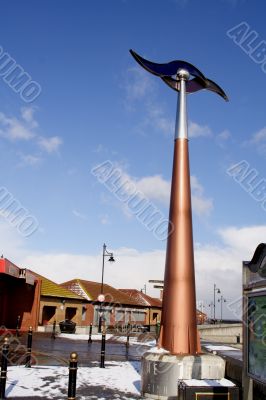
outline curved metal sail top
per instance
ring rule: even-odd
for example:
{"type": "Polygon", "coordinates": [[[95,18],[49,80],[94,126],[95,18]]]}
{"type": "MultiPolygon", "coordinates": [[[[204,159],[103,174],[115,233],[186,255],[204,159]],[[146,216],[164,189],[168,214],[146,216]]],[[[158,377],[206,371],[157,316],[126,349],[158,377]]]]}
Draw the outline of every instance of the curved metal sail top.
{"type": "Polygon", "coordinates": [[[131,54],[138,63],[145,69],[149,72],[155,75],[160,77],[165,83],[173,89],[179,92],[180,90],[180,81],[177,75],[178,70],[182,69],[187,70],[192,78],[186,82],[186,93],[193,93],[203,89],[209,90],[216,93],[221,96],[224,100],[228,101],[228,97],[221,87],[210,79],[206,78],[200,70],[191,64],[185,61],[180,60],[176,60],[168,63],[163,64],[155,63],[151,61],[145,59],[132,50],[129,50],[131,54]]]}

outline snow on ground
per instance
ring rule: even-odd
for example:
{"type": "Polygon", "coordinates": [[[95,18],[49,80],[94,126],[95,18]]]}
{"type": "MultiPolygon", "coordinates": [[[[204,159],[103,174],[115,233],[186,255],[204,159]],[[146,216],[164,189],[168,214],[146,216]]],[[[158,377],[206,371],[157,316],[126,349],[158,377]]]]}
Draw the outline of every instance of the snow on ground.
{"type": "Polygon", "coordinates": [[[205,346],[208,350],[215,351],[225,351],[232,350],[239,351],[239,349],[229,346],[217,345],[204,345],[204,348],[205,346]]]}
{"type": "MultiPolygon", "coordinates": [[[[150,341],[148,336],[145,340],[145,336],[140,337],[136,336],[132,336],[134,337],[130,337],[129,340],[130,344],[144,345],[149,346],[155,346],[156,344],[156,343],[155,339],[151,340],[150,341]]],[[[116,336],[114,335],[110,338],[113,339],[117,342],[124,343],[126,343],[127,339],[127,337],[125,336],[116,336]]]]}
{"type": "MultiPolygon", "coordinates": [[[[112,399],[116,397],[115,393],[121,393],[132,397],[118,397],[119,398],[138,398],[140,394],[140,377],[139,372],[140,366],[140,362],[123,362],[107,361],[104,369],[99,368],[97,363],[91,367],[78,368],[77,381],[77,395],[80,400],[91,398],[102,400],[110,397],[106,396],[102,397],[102,393],[107,393],[109,389],[113,391],[112,399]],[[98,389],[97,396],[90,397],[90,386],[94,388],[95,395],[95,387],[98,389]]],[[[66,398],[68,383],[68,367],[51,367],[41,366],[29,368],[13,366],[8,368],[6,391],[6,398],[29,398],[33,396],[38,396],[49,399],[60,398],[58,399],[66,398]]]]}
{"type": "MultiPolygon", "coordinates": [[[[56,336],[59,338],[64,338],[72,340],[88,340],[89,336],[88,334],[74,334],[64,333],[60,333],[56,336]]],[[[100,341],[102,337],[103,336],[99,333],[100,334],[95,334],[91,335],[92,340],[100,341]]],[[[110,339],[113,335],[111,334],[106,334],[106,340],[110,339]]]]}
{"type": "Polygon", "coordinates": [[[163,354],[168,354],[171,353],[167,350],[163,348],[160,348],[156,346],[154,347],[153,347],[146,352],[150,353],[163,354]]]}
{"type": "Polygon", "coordinates": [[[234,387],[235,385],[234,383],[224,378],[220,380],[195,380],[197,379],[184,380],[184,383],[189,386],[200,387],[205,386],[203,387],[211,386],[220,387],[218,386],[227,387],[234,387]]]}
{"type": "MultiPolygon", "coordinates": [[[[140,335],[138,336],[133,336],[129,338],[130,345],[131,344],[143,345],[150,346],[155,346],[157,342],[153,339],[152,341],[148,336],[147,339],[149,340],[145,340],[145,336],[140,335]]],[[[61,333],[56,336],[60,338],[65,338],[71,340],[88,340],[89,336],[85,334],[73,334],[61,333]]],[[[117,342],[122,343],[126,343],[127,339],[127,336],[123,336],[110,334],[106,334],[106,340],[114,340],[117,342]]],[[[93,341],[100,341],[103,335],[99,334],[93,334],[91,337],[93,341]]]]}

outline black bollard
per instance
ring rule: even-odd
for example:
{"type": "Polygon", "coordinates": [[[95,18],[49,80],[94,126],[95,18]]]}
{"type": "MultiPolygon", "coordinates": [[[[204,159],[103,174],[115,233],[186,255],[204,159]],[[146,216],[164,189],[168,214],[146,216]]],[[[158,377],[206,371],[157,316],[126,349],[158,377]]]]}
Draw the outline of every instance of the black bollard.
{"type": "Polygon", "coordinates": [[[56,337],[56,322],[54,319],[52,332],[51,337],[53,339],[57,338],[56,337]]]}
{"type": "Polygon", "coordinates": [[[156,325],[156,345],[158,343],[160,332],[160,322],[157,322],[156,325]]]}
{"type": "Polygon", "coordinates": [[[27,343],[27,347],[26,358],[25,367],[27,368],[31,368],[31,358],[32,342],[32,327],[29,327],[27,343]]]}
{"type": "Polygon", "coordinates": [[[77,372],[78,366],[77,368],[78,357],[77,353],[73,352],[70,354],[69,369],[69,373],[68,392],[68,400],[75,400],[76,398],[76,388],[77,372]]]}
{"type": "Polygon", "coordinates": [[[130,337],[128,332],[127,337],[126,346],[128,349],[129,345],[129,341],[130,337]]]}
{"type": "Polygon", "coordinates": [[[7,374],[7,366],[9,347],[9,341],[7,337],[4,339],[4,343],[2,349],[1,366],[0,385],[0,398],[1,400],[7,398],[5,397],[5,393],[7,374]]]}
{"type": "Polygon", "coordinates": [[[19,337],[20,335],[19,329],[20,325],[20,316],[19,314],[17,318],[16,331],[16,336],[19,337]]]}
{"type": "Polygon", "coordinates": [[[105,344],[106,336],[106,332],[105,328],[103,328],[102,333],[101,351],[101,357],[100,364],[100,368],[105,368],[105,344]]]}
{"type": "Polygon", "coordinates": [[[88,344],[92,343],[92,337],[91,339],[92,333],[92,323],[90,324],[89,333],[88,344]]]}

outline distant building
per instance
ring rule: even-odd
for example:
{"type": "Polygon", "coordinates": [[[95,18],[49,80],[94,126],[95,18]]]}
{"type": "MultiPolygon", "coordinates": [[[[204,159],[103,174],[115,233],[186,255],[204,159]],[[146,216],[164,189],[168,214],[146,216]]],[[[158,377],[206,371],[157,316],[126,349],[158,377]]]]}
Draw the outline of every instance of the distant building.
{"type": "MultiPolygon", "coordinates": [[[[5,258],[0,258],[0,327],[11,329],[27,330],[31,326],[36,330],[50,330],[55,320],[57,324],[66,319],[75,322],[80,331],[86,331],[91,322],[96,327],[99,323],[100,311],[105,325],[121,330],[129,325],[137,330],[143,326],[152,327],[161,321],[161,315],[162,301],[135,289],[117,289],[107,284],[103,285],[104,300],[101,304],[97,297],[101,294],[101,283],[78,279],[74,279],[64,283],[58,284],[45,277],[25,268],[20,268],[5,258]]],[[[207,315],[197,310],[197,319],[199,324],[204,323],[207,315]]]]}
{"type": "Polygon", "coordinates": [[[86,326],[92,321],[93,309],[91,309],[87,301],[81,296],[42,276],[36,273],[32,272],[41,282],[40,299],[38,325],[44,327],[48,325],[52,325],[55,320],[57,324],[66,319],[75,322],[79,326],[86,326]]]}
{"type": "Polygon", "coordinates": [[[149,308],[148,303],[141,298],[142,297],[128,295],[124,290],[120,290],[106,284],[103,285],[103,292],[105,299],[102,304],[98,301],[98,297],[101,293],[101,283],[78,279],[75,279],[61,284],[61,286],[85,298],[94,308],[93,319],[92,323],[96,326],[99,322],[100,311],[102,312],[106,326],[117,327],[125,326],[129,324],[133,326],[144,325],[148,325],[149,316],[149,308]]]}
{"type": "Polygon", "coordinates": [[[8,327],[10,329],[16,329],[17,327],[23,330],[27,330],[31,325],[35,331],[36,328],[37,330],[40,299],[40,291],[41,281],[38,277],[34,275],[28,270],[20,268],[7,259],[2,257],[0,260],[0,328],[8,327]]]}
{"type": "Polygon", "coordinates": [[[136,289],[119,289],[121,292],[126,294],[133,300],[141,304],[147,309],[146,314],[146,318],[144,324],[147,325],[156,325],[157,323],[161,321],[161,316],[162,302],[160,299],[154,298],[136,289]]]}

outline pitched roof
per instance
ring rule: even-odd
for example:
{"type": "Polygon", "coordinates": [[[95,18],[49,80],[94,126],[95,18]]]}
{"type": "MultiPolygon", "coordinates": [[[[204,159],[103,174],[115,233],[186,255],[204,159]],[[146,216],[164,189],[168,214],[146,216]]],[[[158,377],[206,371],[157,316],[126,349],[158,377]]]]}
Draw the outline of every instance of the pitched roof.
{"type": "Polygon", "coordinates": [[[83,300],[85,299],[72,291],[68,290],[67,289],[43,276],[38,274],[35,272],[31,271],[34,275],[41,279],[42,282],[41,287],[41,295],[44,296],[50,296],[63,298],[67,298],[83,300]]]}
{"type": "MultiPolygon", "coordinates": [[[[131,298],[135,298],[139,300],[142,304],[147,306],[154,307],[162,308],[162,302],[160,299],[151,297],[140,291],[136,289],[118,289],[122,292],[125,293],[131,297],[131,298]]],[[[198,310],[196,310],[198,315],[206,316],[206,314],[198,310]]]]}
{"type": "MultiPolygon", "coordinates": [[[[88,300],[97,302],[98,295],[101,294],[101,283],[90,281],[78,279],[74,279],[69,281],[68,281],[61,284],[62,287],[72,291],[82,296],[88,300]]],[[[133,298],[129,296],[121,291],[107,284],[103,284],[103,293],[105,296],[105,303],[110,303],[128,305],[138,307],[143,307],[144,304],[138,299],[133,298]]]]}
{"type": "Polygon", "coordinates": [[[132,298],[138,301],[142,304],[148,307],[154,307],[161,308],[162,306],[162,302],[160,299],[154,298],[136,289],[119,289],[121,292],[126,294],[132,298]]]}

